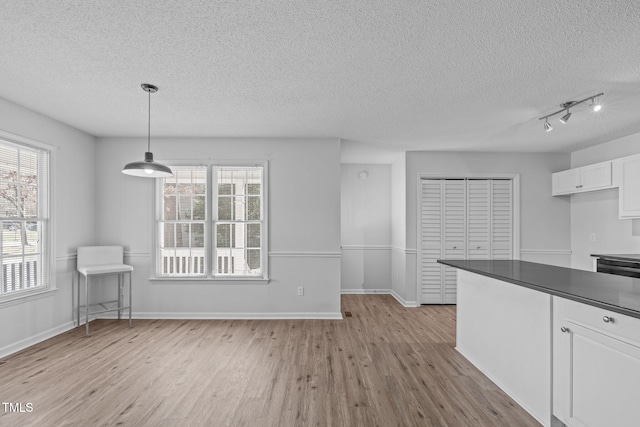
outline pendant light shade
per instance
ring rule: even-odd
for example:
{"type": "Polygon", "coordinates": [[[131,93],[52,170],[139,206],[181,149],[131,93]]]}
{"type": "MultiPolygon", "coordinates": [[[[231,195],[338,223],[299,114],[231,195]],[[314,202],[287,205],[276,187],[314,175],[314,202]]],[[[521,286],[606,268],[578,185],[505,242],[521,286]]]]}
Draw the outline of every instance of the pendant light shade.
{"type": "Polygon", "coordinates": [[[148,122],[148,149],[145,153],[144,161],[133,162],[126,164],[122,171],[125,174],[133,176],[153,178],[159,178],[173,176],[173,173],[168,166],[158,163],[153,160],[153,154],[150,149],[150,128],[151,112],[150,94],[159,91],[156,86],[149,84],[141,84],[141,88],[149,94],[148,111],[149,111],[148,122]]]}

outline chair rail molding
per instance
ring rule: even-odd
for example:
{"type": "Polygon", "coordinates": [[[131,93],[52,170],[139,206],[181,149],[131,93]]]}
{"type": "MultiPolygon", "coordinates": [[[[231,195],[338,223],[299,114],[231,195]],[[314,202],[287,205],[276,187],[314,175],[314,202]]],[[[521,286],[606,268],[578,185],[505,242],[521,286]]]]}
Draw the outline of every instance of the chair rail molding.
{"type": "Polygon", "coordinates": [[[322,258],[341,258],[342,254],[341,252],[333,252],[299,251],[270,251],[268,254],[269,257],[299,257],[322,258]]]}
{"type": "Polygon", "coordinates": [[[523,254],[535,254],[556,255],[571,255],[573,250],[569,249],[530,249],[522,248],[524,249],[520,249],[520,253],[523,254]]]}
{"type": "Polygon", "coordinates": [[[343,251],[356,250],[376,250],[380,251],[385,250],[392,250],[392,247],[388,245],[342,245],[341,248],[343,251]]]}

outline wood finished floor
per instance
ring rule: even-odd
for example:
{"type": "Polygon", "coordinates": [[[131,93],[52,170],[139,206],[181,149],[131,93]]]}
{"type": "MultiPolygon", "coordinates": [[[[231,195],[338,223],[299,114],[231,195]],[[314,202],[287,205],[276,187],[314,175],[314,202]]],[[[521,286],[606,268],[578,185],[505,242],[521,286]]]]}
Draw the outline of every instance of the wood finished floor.
{"type": "Polygon", "coordinates": [[[136,320],[131,330],[125,321],[99,320],[91,323],[92,336],[84,337],[84,328],[77,328],[0,360],[0,401],[5,402],[32,402],[32,413],[6,413],[0,405],[0,426],[307,426],[540,426],[537,422],[455,350],[455,306],[425,306],[418,308],[404,308],[389,295],[344,295],[341,310],[352,312],[352,317],[334,320],[136,320]]]}

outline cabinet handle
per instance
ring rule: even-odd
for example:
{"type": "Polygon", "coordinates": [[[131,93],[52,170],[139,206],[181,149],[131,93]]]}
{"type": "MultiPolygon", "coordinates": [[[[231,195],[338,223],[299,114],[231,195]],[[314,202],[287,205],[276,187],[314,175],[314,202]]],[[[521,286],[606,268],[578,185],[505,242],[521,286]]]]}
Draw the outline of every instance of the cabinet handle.
{"type": "Polygon", "coordinates": [[[576,188],[578,189],[584,187],[581,185],[577,185],[576,188]]]}
{"type": "Polygon", "coordinates": [[[565,333],[569,332],[569,329],[563,326],[560,328],[561,332],[565,333]]]}
{"type": "Polygon", "coordinates": [[[608,316],[604,316],[603,319],[604,322],[607,323],[614,323],[614,319],[613,318],[608,316]]]}
{"type": "Polygon", "coordinates": [[[479,247],[478,245],[477,249],[481,249],[480,245],[479,247]]]}

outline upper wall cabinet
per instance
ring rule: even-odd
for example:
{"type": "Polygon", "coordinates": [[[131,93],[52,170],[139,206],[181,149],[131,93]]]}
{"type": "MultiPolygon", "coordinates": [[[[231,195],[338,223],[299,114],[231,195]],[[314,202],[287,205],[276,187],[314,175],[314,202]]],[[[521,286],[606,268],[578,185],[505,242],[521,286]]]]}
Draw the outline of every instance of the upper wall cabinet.
{"type": "Polygon", "coordinates": [[[640,218],[640,154],[613,160],[559,172],[552,174],[552,192],[554,196],[565,195],[610,188],[619,188],[619,218],[624,219],[635,219],[640,218]]]}
{"type": "Polygon", "coordinates": [[[619,195],[619,216],[621,219],[630,218],[640,218],[640,155],[636,155],[616,160],[616,177],[620,184],[619,195]]]}
{"type": "Polygon", "coordinates": [[[609,161],[555,173],[552,176],[552,195],[565,195],[613,187],[612,170],[612,162],[609,161]]]}

